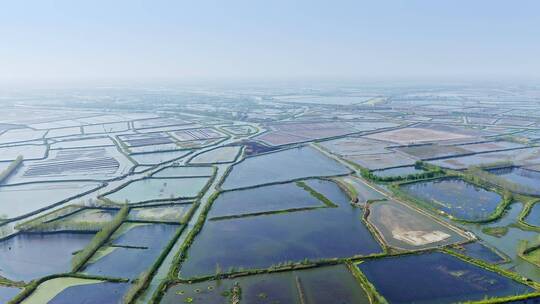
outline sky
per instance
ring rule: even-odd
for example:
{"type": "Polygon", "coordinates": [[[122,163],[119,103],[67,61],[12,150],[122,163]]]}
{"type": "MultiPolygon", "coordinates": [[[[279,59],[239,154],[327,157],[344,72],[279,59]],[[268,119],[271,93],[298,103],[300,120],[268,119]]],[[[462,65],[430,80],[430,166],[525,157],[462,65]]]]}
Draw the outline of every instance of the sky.
{"type": "Polygon", "coordinates": [[[0,82],[125,81],[261,79],[266,80],[311,79],[444,79],[540,79],[540,1],[458,0],[351,1],[237,0],[208,1],[204,0],[178,1],[97,0],[79,1],[18,0],[14,1],[0,1],[0,82]]]}

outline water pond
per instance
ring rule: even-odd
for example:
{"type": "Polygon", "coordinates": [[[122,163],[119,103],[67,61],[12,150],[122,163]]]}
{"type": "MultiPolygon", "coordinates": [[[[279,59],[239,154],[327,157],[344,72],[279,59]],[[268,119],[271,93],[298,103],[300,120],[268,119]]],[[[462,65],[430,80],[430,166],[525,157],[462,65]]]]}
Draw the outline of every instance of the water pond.
{"type": "Polygon", "coordinates": [[[297,185],[295,182],[290,183],[265,186],[254,188],[224,192],[215,200],[208,215],[209,218],[247,214],[284,210],[296,208],[307,208],[324,206],[322,202],[307,191],[297,185]]]}
{"type": "Polygon", "coordinates": [[[192,284],[181,284],[175,285],[168,289],[163,298],[161,303],[182,303],[186,302],[215,304],[228,303],[228,297],[236,283],[240,287],[242,296],[242,303],[283,304],[301,303],[300,296],[301,291],[306,303],[320,304],[333,303],[349,303],[368,304],[369,300],[365,292],[344,264],[322,267],[304,270],[281,272],[241,277],[219,281],[210,281],[192,284]]]}
{"type": "Polygon", "coordinates": [[[534,292],[532,288],[495,273],[468,263],[453,256],[438,252],[432,253],[368,260],[357,265],[382,296],[392,303],[450,303],[480,300],[486,298],[507,296],[534,292]]]}
{"type": "Polygon", "coordinates": [[[540,195],[540,190],[537,188],[540,183],[540,172],[526,169],[518,167],[507,167],[509,168],[504,168],[492,169],[488,171],[491,173],[497,175],[512,183],[517,185],[518,191],[528,194],[536,195],[540,195]]]}
{"type": "Polygon", "coordinates": [[[534,231],[523,230],[514,225],[516,222],[523,208],[523,203],[517,202],[511,204],[502,218],[496,221],[485,224],[461,224],[466,229],[472,232],[486,243],[505,255],[513,261],[499,266],[511,270],[529,278],[540,281],[540,268],[518,257],[517,253],[517,249],[521,240],[527,240],[530,242],[535,242],[538,236],[538,232],[534,231]],[[495,236],[484,233],[484,228],[507,227],[507,232],[503,235],[499,236],[495,236]]]}
{"type": "Polygon", "coordinates": [[[238,156],[241,150],[241,146],[229,146],[225,147],[222,147],[214,149],[198,155],[191,159],[189,162],[193,164],[208,164],[223,163],[227,163],[234,162],[238,156]]]}
{"type": "Polygon", "coordinates": [[[138,203],[150,201],[161,200],[187,198],[193,198],[199,195],[199,193],[208,182],[208,177],[195,177],[193,178],[147,178],[131,182],[126,186],[116,191],[105,196],[108,199],[118,202],[125,202],[126,200],[130,203],[138,203]]]}
{"type": "Polygon", "coordinates": [[[39,234],[18,234],[11,238],[0,242],[0,276],[8,278],[15,281],[20,280],[27,281],[52,274],[66,272],[71,270],[71,260],[73,252],[80,250],[85,247],[92,238],[94,234],[80,233],[63,233],[39,234]]]}
{"type": "Polygon", "coordinates": [[[212,221],[207,221],[202,230],[196,237],[188,252],[188,257],[181,267],[180,276],[184,278],[211,275],[215,274],[217,267],[224,272],[230,271],[232,267],[237,268],[266,268],[272,265],[290,261],[299,262],[305,259],[316,259],[375,254],[382,251],[380,246],[361,220],[362,214],[362,209],[353,207],[349,204],[349,198],[335,183],[318,180],[309,180],[307,184],[336,204],[338,208],[321,208],[313,210],[212,221]],[[214,252],[210,256],[207,252],[214,252]]]}
{"type": "Polygon", "coordinates": [[[188,177],[192,176],[207,177],[214,175],[214,167],[188,166],[170,166],[172,167],[167,167],[162,170],[156,172],[151,176],[156,177],[172,178],[175,177],[188,177]]]}
{"type": "Polygon", "coordinates": [[[21,289],[15,287],[11,287],[3,286],[0,285],[0,303],[6,303],[18,294],[21,290],[21,289]]]}
{"type": "Polygon", "coordinates": [[[452,250],[458,253],[477,259],[484,261],[491,264],[496,264],[504,262],[505,260],[503,257],[488,247],[479,242],[473,242],[475,243],[470,243],[462,245],[456,248],[452,248],[452,250]]]}
{"type": "Polygon", "coordinates": [[[179,229],[180,225],[164,224],[143,224],[124,223],[120,227],[113,235],[112,244],[118,246],[130,246],[154,248],[161,249],[165,247],[173,236],[175,232],[179,229]]]}
{"type": "Polygon", "coordinates": [[[0,147],[0,161],[11,161],[16,159],[20,155],[26,160],[39,159],[45,157],[47,149],[47,146],[43,145],[17,145],[19,146],[4,147],[0,147]]]}
{"type": "Polygon", "coordinates": [[[190,153],[190,151],[181,150],[183,151],[177,151],[159,152],[149,153],[131,154],[130,157],[135,160],[138,164],[143,165],[155,165],[175,160],[183,157],[190,153]]]}
{"type": "Polygon", "coordinates": [[[534,204],[525,218],[525,222],[531,225],[537,226],[540,227],[540,202],[539,204],[538,202],[534,204]]]}
{"type": "Polygon", "coordinates": [[[93,261],[94,257],[90,260],[88,265],[83,270],[83,272],[91,275],[133,279],[138,277],[141,273],[149,268],[159,256],[161,252],[160,250],[150,249],[142,249],[118,247],[106,247],[99,250],[96,254],[100,255],[99,259],[93,261]]]}
{"type": "Polygon", "coordinates": [[[112,235],[112,246],[101,248],[91,259],[83,271],[88,274],[112,277],[127,278],[133,279],[149,268],[155,261],[180,227],[179,225],[157,224],[143,224],[125,223],[112,235]],[[119,246],[129,246],[127,247],[117,247],[119,246]]]}
{"type": "Polygon", "coordinates": [[[442,179],[406,184],[400,187],[406,193],[423,201],[435,208],[443,211],[457,218],[472,221],[486,219],[494,212],[503,198],[497,193],[486,190],[457,178],[442,178],[442,179]]]}
{"type": "Polygon", "coordinates": [[[346,174],[350,172],[350,170],[311,147],[306,146],[247,158],[233,167],[222,186],[223,189],[234,189],[285,181],[303,178],[321,176],[330,176],[346,174]]]}
{"type": "Polygon", "coordinates": [[[36,183],[19,185],[5,186],[0,186],[0,216],[4,216],[8,218],[13,218],[28,214],[55,204],[59,202],[76,196],[81,193],[100,187],[100,183],[64,182],[45,182],[43,183],[36,183]]]}

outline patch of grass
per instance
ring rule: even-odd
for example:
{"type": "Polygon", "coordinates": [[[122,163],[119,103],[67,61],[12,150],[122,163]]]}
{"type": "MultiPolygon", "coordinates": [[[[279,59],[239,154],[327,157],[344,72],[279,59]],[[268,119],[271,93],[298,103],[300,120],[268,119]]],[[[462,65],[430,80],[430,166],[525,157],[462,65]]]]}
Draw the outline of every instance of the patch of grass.
{"type": "Polygon", "coordinates": [[[540,237],[538,237],[537,241],[533,244],[532,244],[527,240],[521,240],[518,246],[518,255],[522,258],[538,266],[540,266],[540,237]]]}
{"type": "Polygon", "coordinates": [[[366,291],[366,293],[369,297],[370,303],[375,303],[386,304],[388,303],[384,297],[377,291],[375,287],[359,269],[356,264],[351,262],[347,262],[346,264],[348,268],[351,272],[355,278],[366,291]]]}
{"type": "Polygon", "coordinates": [[[482,228],[482,232],[488,235],[500,238],[506,235],[509,229],[509,228],[505,226],[503,227],[486,227],[482,228]]]}

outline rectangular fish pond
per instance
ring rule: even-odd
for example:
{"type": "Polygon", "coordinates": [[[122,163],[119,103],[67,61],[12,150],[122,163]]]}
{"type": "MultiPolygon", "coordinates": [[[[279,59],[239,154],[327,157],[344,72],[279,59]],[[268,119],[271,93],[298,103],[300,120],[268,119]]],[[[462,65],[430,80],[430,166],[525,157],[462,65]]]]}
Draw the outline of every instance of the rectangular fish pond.
{"type": "Polygon", "coordinates": [[[467,182],[459,178],[442,178],[440,179],[403,184],[399,188],[411,197],[419,199],[430,207],[440,210],[454,217],[465,220],[476,221],[489,218],[494,212],[502,200],[502,196],[495,192],[490,191],[467,182]]]}
{"type": "MultiPolygon", "coordinates": [[[[264,186],[254,188],[224,192],[214,201],[211,209],[208,215],[209,218],[220,217],[235,216],[258,213],[297,209],[322,207],[326,206],[323,202],[294,182],[290,183],[264,186]]],[[[332,183],[330,182],[321,182],[322,183],[332,183]]],[[[299,184],[303,186],[308,184],[299,184]]]]}
{"type": "Polygon", "coordinates": [[[102,276],[133,279],[149,268],[155,261],[180,227],[179,225],[159,224],[125,223],[113,234],[110,246],[100,248],[92,257],[83,270],[83,272],[88,274],[102,276]]]}
{"type": "Polygon", "coordinates": [[[226,146],[224,147],[220,147],[197,155],[190,160],[189,161],[190,164],[209,164],[228,163],[233,162],[238,158],[241,151],[241,146],[226,146]]]}
{"type": "Polygon", "coordinates": [[[80,303],[91,304],[114,303],[121,303],[123,296],[127,291],[130,285],[129,283],[116,283],[103,281],[92,279],[88,279],[69,277],[61,277],[48,280],[40,284],[22,303],[27,304],[40,304],[44,303],[53,304],[67,304],[80,303]]]}
{"type": "Polygon", "coordinates": [[[309,146],[290,149],[247,158],[232,167],[232,169],[223,183],[222,188],[227,190],[234,189],[243,188],[272,183],[281,182],[310,177],[343,175],[351,172],[350,170],[334,160],[329,158],[320,152],[309,146]]]}
{"type": "Polygon", "coordinates": [[[130,157],[135,160],[138,164],[143,165],[157,165],[162,163],[171,161],[182,158],[190,153],[190,151],[181,150],[183,151],[171,151],[146,153],[131,154],[130,157]]]}
{"type": "Polygon", "coordinates": [[[536,195],[540,195],[540,171],[536,171],[523,168],[519,167],[508,167],[504,168],[491,169],[487,172],[497,175],[511,183],[516,185],[516,190],[525,194],[536,195]]]}
{"type": "Polygon", "coordinates": [[[15,281],[23,280],[28,281],[48,275],[53,274],[67,272],[71,270],[71,261],[73,253],[82,249],[87,245],[94,235],[93,233],[76,233],[63,232],[59,233],[34,233],[30,234],[22,233],[16,235],[10,238],[0,241],[0,276],[15,281]]]}
{"type": "Polygon", "coordinates": [[[363,210],[350,205],[348,196],[333,182],[318,180],[308,180],[307,184],[336,204],[337,208],[321,208],[313,210],[246,217],[222,220],[207,221],[187,252],[187,258],[181,266],[180,277],[185,278],[213,275],[217,272],[227,272],[240,269],[265,268],[281,263],[300,262],[306,259],[319,259],[340,257],[363,256],[382,252],[381,247],[361,220],[363,210]]]}
{"type": "Polygon", "coordinates": [[[167,200],[185,198],[192,198],[197,197],[209,181],[209,177],[190,177],[188,178],[144,178],[130,182],[125,186],[105,195],[104,197],[115,202],[122,203],[127,201],[132,204],[154,201],[167,200]]]}
{"type": "Polygon", "coordinates": [[[181,303],[194,303],[217,304],[228,303],[236,285],[237,291],[241,293],[241,303],[282,304],[295,304],[310,303],[314,304],[343,303],[366,304],[371,303],[366,293],[345,265],[340,264],[333,266],[328,266],[302,270],[279,272],[226,279],[218,281],[208,281],[190,284],[179,284],[171,286],[164,295],[160,303],[164,304],[181,303]]]}
{"type": "Polygon", "coordinates": [[[381,295],[390,303],[402,304],[411,303],[451,303],[480,300],[487,298],[509,296],[535,292],[533,288],[496,273],[466,262],[454,256],[438,252],[418,254],[369,260],[359,263],[358,267],[381,295]]]}
{"type": "Polygon", "coordinates": [[[170,166],[156,172],[151,176],[156,177],[170,178],[181,177],[209,177],[213,175],[215,170],[213,167],[199,166],[170,166]]]}
{"type": "Polygon", "coordinates": [[[488,247],[479,242],[473,242],[475,243],[470,243],[462,245],[459,245],[450,249],[453,251],[491,264],[496,264],[505,262],[505,258],[488,247]]]}
{"type": "Polygon", "coordinates": [[[23,215],[30,214],[38,210],[43,209],[62,201],[75,197],[80,194],[100,187],[101,183],[89,182],[42,182],[26,184],[3,186],[0,187],[0,214],[7,218],[15,218],[23,215]]]}

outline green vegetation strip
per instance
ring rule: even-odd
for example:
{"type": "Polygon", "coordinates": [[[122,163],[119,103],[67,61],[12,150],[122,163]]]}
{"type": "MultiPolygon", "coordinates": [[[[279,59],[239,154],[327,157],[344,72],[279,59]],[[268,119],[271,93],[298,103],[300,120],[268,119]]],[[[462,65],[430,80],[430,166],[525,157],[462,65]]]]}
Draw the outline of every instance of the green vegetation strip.
{"type": "Polygon", "coordinates": [[[128,304],[135,303],[138,296],[142,294],[149,285],[153,276],[158,269],[161,265],[178,240],[181,234],[185,228],[185,226],[178,229],[174,236],[169,242],[160,255],[149,270],[144,272],[136,279],[132,282],[132,286],[124,296],[124,303],[128,304]]]}
{"type": "Polygon", "coordinates": [[[319,209],[324,208],[332,207],[334,206],[330,206],[325,205],[325,206],[306,207],[298,208],[292,208],[280,210],[268,211],[264,211],[260,212],[243,214],[231,215],[219,216],[210,218],[209,220],[212,221],[241,218],[248,217],[264,215],[269,215],[286,213],[302,211],[307,211],[319,209]]]}
{"type": "Polygon", "coordinates": [[[9,166],[4,169],[0,174],[0,183],[4,182],[22,163],[23,159],[22,155],[19,155],[15,160],[11,162],[9,166]]]}
{"type": "Polygon", "coordinates": [[[516,200],[517,200],[524,203],[525,205],[520,214],[517,221],[518,225],[525,229],[530,230],[540,231],[540,227],[529,224],[526,220],[527,215],[528,216],[535,204],[540,204],[540,200],[538,198],[534,197],[520,195],[516,195],[516,200]]]}
{"type": "Polygon", "coordinates": [[[306,191],[308,192],[314,197],[322,202],[328,207],[329,207],[335,208],[339,206],[335,204],[330,200],[322,194],[318,192],[312,188],[308,186],[305,182],[301,181],[297,181],[296,184],[297,186],[302,188],[306,191]]]}
{"type": "Polygon", "coordinates": [[[540,237],[539,237],[537,242],[536,243],[531,245],[529,241],[527,240],[521,240],[518,246],[518,256],[540,267],[540,237]]]}
{"type": "Polygon", "coordinates": [[[348,194],[352,202],[357,202],[359,194],[355,187],[349,183],[341,179],[335,178],[336,179],[332,179],[344,192],[348,194]]]}
{"type": "Polygon", "coordinates": [[[358,263],[349,262],[345,263],[355,278],[364,289],[365,289],[371,303],[387,304],[388,303],[384,297],[377,291],[375,287],[359,269],[356,265],[358,263]]]}
{"type": "Polygon", "coordinates": [[[72,268],[74,272],[79,271],[84,265],[92,256],[109,238],[122,223],[126,219],[129,212],[129,207],[126,205],[122,207],[113,220],[102,226],[102,228],[94,237],[86,247],[73,256],[72,263],[72,268]]]}
{"type": "MultiPolygon", "coordinates": [[[[187,249],[192,243],[196,235],[199,233],[203,226],[207,215],[214,201],[220,193],[219,191],[215,191],[210,197],[207,204],[206,204],[193,228],[189,232],[185,240],[174,257],[173,260],[172,266],[169,270],[166,280],[163,280],[157,290],[152,296],[150,303],[159,303],[163,295],[168,287],[178,280],[178,276],[180,264],[184,261],[187,256],[187,249]]],[[[196,203],[199,204],[200,202],[196,203]]]]}

